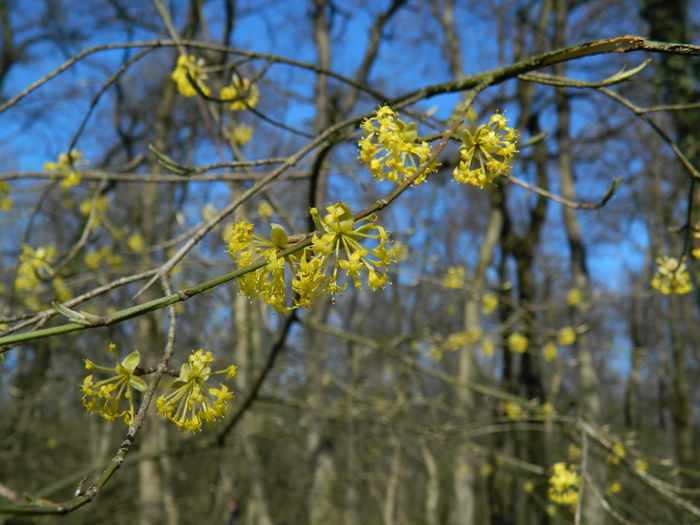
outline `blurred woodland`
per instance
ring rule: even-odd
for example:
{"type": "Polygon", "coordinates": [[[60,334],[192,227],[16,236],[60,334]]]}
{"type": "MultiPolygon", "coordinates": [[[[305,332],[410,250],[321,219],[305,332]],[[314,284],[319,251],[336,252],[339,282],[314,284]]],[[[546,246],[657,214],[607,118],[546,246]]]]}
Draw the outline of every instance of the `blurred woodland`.
{"type": "Polygon", "coordinates": [[[0,428],[0,523],[304,525],[700,523],[699,378],[700,374],[700,46],[700,2],[649,0],[307,0],[303,1],[247,0],[36,0],[0,0],[0,428]],[[277,310],[252,293],[251,274],[235,274],[235,224],[247,221],[280,249],[311,244],[320,227],[308,213],[342,202],[359,218],[387,229],[386,264],[377,275],[365,265],[359,282],[294,309],[290,276],[277,310]],[[359,147],[378,108],[387,105],[407,124],[408,148],[430,147],[406,180],[376,180],[359,147]],[[454,180],[472,133],[503,123],[518,131],[510,167],[481,187],[454,180]],[[208,375],[206,351],[212,351],[211,376],[202,406],[212,409],[180,425],[163,396],[208,375]],[[101,380],[126,377],[118,411],[99,408],[101,380]]]}

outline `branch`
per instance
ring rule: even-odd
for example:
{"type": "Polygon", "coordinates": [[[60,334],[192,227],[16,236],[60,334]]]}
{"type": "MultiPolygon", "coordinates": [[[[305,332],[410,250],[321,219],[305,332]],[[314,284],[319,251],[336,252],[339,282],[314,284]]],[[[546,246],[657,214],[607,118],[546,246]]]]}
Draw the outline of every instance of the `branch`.
{"type": "Polygon", "coordinates": [[[622,180],[620,177],[615,178],[603,197],[598,203],[581,203],[572,201],[556,195],[544,189],[528,183],[510,174],[506,176],[509,181],[535,193],[550,199],[569,208],[578,209],[587,209],[589,210],[598,209],[606,205],[613,195],[622,180]]]}

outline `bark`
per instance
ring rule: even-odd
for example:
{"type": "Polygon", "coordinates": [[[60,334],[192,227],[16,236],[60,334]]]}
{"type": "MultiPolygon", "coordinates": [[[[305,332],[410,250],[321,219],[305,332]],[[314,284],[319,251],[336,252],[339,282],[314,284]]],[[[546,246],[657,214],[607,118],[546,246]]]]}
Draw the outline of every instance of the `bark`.
{"type": "MultiPolygon", "coordinates": [[[[591,300],[590,280],[588,271],[585,246],[576,210],[562,205],[563,219],[569,247],[569,264],[574,288],[578,290],[582,298],[580,304],[570,307],[569,316],[571,326],[575,328],[588,323],[591,300]]],[[[578,334],[574,347],[578,363],[579,400],[581,409],[581,414],[585,419],[595,422],[600,420],[599,380],[595,365],[593,351],[588,334],[578,334]]],[[[556,137],[558,146],[558,164],[562,197],[572,201],[577,200],[572,158],[571,123],[571,108],[569,96],[564,89],[556,89],[556,103],[558,120],[556,137]]],[[[583,492],[582,497],[582,515],[586,523],[603,523],[605,512],[598,500],[593,494],[583,492]]],[[[567,23],[567,3],[563,0],[555,0],[555,21],[554,46],[564,46],[567,23]]],[[[603,472],[593,464],[589,467],[592,482],[597,484],[600,489],[604,487],[603,472]]],[[[556,75],[565,76],[565,66],[560,64],[555,67],[556,75]]]]}
{"type": "Polygon", "coordinates": [[[439,513],[440,489],[438,466],[435,456],[427,445],[424,444],[420,446],[424,464],[427,474],[425,493],[425,525],[439,525],[439,513]]]}
{"type": "MultiPolygon", "coordinates": [[[[140,450],[145,456],[138,466],[139,482],[139,498],[140,514],[139,521],[141,525],[159,525],[166,522],[165,510],[168,505],[169,515],[175,515],[174,500],[169,483],[170,479],[164,480],[161,463],[157,453],[166,448],[167,440],[164,420],[156,412],[152,405],[147,416],[144,431],[140,435],[140,450]]],[[[159,187],[153,184],[143,186],[134,210],[135,224],[143,238],[145,246],[152,246],[159,243],[163,234],[157,221],[158,214],[154,211],[162,208],[163,198],[159,187]]],[[[138,317],[134,347],[141,349],[143,361],[157,362],[164,346],[162,316],[157,313],[138,317]]],[[[170,137],[170,124],[172,116],[175,93],[173,83],[166,80],[160,92],[161,96],[156,111],[154,144],[161,151],[165,151],[170,137]]],[[[141,300],[146,301],[155,299],[161,295],[158,285],[153,285],[142,294],[141,300]]],[[[155,262],[149,252],[141,257],[140,265],[144,268],[154,267],[155,262]]],[[[153,161],[149,169],[155,173],[161,168],[153,161]]]]}
{"type": "MultiPolygon", "coordinates": [[[[670,398],[674,449],[678,463],[685,466],[691,464],[695,457],[693,442],[692,410],[689,398],[688,360],[686,339],[679,326],[680,298],[670,296],[668,303],[668,319],[671,359],[670,398]]],[[[677,2],[664,2],[657,0],[644,0],[641,14],[649,24],[650,37],[654,39],[667,39],[671,41],[687,41],[688,25],[688,0],[681,0],[677,2]]],[[[700,67],[694,62],[679,60],[680,56],[663,57],[657,76],[657,81],[664,96],[675,103],[687,103],[697,100],[698,92],[697,83],[700,76],[700,67]]],[[[679,111],[672,112],[671,116],[676,132],[675,140],[691,161],[697,164],[700,147],[700,135],[698,135],[698,117],[696,112],[679,111]]],[[[669,219],[664,221],[665,230],[674,225],[673,212],[669,203],[661,216],[669,219]]],[[[687,204],[692,207],[693,216],[697,217],[700,207],[698,203],[698,189],[694,188],[694,199],[687,204]]],[[[681,253],[680,242],[674,242],[670,245],[673,253],[681,253]]]]}
{"type": "Polygon", "coordinates": [[[384,525],[394,525],[396,523],[396,504],[401,467],[401,449],[399,441],[397,439],[394,443],[393,451],[390,463],[389,473],[387,481],[382,509],[382,520],[384,525]]]}
{"type": "MultiPolygon", "coordinates": [[[[480,308],[486,272],[498,242],[502,223],[502,216],[497,207],[492,207],[484,239],[479,252],[479,256],[471,282],[473,287],[464,304],[463,330],[468,331],[480,328],[480,308]]],[[[469,453],[469,447],[460,444],[454,452],[453,481],[454,504],[451,514],[451,523],[456,525],[473,523],[475,518],[476,502],[475,488],[476,478],[473,455],[469,453]]],[[[454,17],[455,0],[438,1],[432,0],[431,5],[432,12],[442,28],[447,61],[453,78],[460,78],[464,76],[463,57],[454,17]]],[[[457,379],[463,384],[475,381],[475,345],[471,344],[461,350],[459,357],[457,379]]],[[[475,419],[475,401],[473,391],[458,386],[455,391],[458,409],[466,423],[475,419]]],[[[429,470],[429,480],[433,481],[433,473],[429,470]]],[[[433,512],[427,515],[438,519],[433,512]]]]}
{"type": "MultiPolygon", "coordinates": [[[[248,524],[255,525],[270,525],[274,524],[270,511],[264,480],[265,476],[260,455],[255,444],[255,438],[261,423],[259,415],[252,410],[239,425],[238,439],[245,457],[250,483],[250,495],[248,500],[240,502],[248,524]]],[[[258,314],[257,304],[251,304],[248,298],[242,295],[236,295],[233,306],[236,338],[235,361],[240,369],[237,375],[238,388],[242,392],[248,392],[253,382],[253,375],[258,368],[256,356],[262,347],[260,334],[262,329],[262,324],[258,314]]],[[[240,462],[232,460],[226,464],[234,473],[240,462]]],[[[235,493],[229,497],[238,497],[235,493]]]]}

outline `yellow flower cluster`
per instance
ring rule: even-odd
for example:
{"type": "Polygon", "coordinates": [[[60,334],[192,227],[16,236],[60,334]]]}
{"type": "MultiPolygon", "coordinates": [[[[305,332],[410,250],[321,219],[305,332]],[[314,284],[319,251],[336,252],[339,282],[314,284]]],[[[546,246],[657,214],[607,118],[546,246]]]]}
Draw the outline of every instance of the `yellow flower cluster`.
{"type": "Polygon", "coordinates": [[[579,305],[583,299],[582,294],[580,290],[576,288],[573,288],[568,291],[566,298],[567,305],[571,307],[575,307],[579,305]]]}
{"type": "Polygon", "coordinates": [[[507,343],[508,349],[512,352],[522,354],[526,351],[529,345],[529,341],[527,337],[519,333],[511,333],[507,339],[507,343]]]}
{"type": "Polygon", "coordinates": [[[522,406],[516,403],[512,402],[507,402],[504,407],[504,411],[507,418],[513,420],[517,420],[523,416],[523,410],[522,406]]]}
{"type": "Polygon", "coordinates": [[[549,479],[549,483],[548,496],[550,500],[558,504],[565,505],[572,505],[577,503],[579,496],[580,477],[575,471],[573,466],[569,467],[563,462],[558,462],[553,465],[553,474],[549,479]]]}
{"type": "Polygon", "coordinates": [[[550,362],[554,360],[558,355],[558,350],[556,345],[552,342],[547,342],[542,349],[542,354],[543,358],[546,362],[550,362]]]}
{"type": "MultiPolygon", "coordinates": [[[[209,388],[206,383],[210,376],[223,373],[228,381],[236,375],[236,367],[233,365],[213,373],[209,365],[214,359],[210,351],[205,352],[201,349],[192,352],[187,363],[182,365],[179,376],[169,387],[175,391],[167,395],[160,395],[156,402],[156,409],[182,431],[198,431],[204,423],[211,423],[224,415],[227,409],[227,402],[233,398],[233,393],[224,385],[220,383],[218,388],[209,388]]],[[[100,366],[85,358],[85,367],[89,370],[100,370],[111,373],[111,377],[96,382],[91,374],[85,378],[81,386],[83,404],[88,412],[93,412],[110,421],[120,418],[127,424],[131,424],[135,416],[134,390],[144,392],[148,386],[137,371],[140,360],[139,351],[133,351],[120,362],[117,357],[115,344],[110,344],[109,349],[115,360],[115,367],[100,366]]]]}
{"type": "Polygon", "coordinates": [[[258,88],[255,84],[251,84],[250,80],[234,74],[232,77],[232,84],[221,89],[220,94],[220,98],[224,100],[231,101],[229,108],[233,111],[243,110],[255,107],[259,98],[259,92],[258,88]]]}
{"type": "Polygon", "coordinates": [[[611,453],[607,455],[606,460],[608,463],[616,465],[620,463],[620,462],[626,455],[626,450],[624,446],[619,442],[615,442],[612,448],[611,453]]]}
{"type": "Polygon", "coordinates": [[[453,176],[457,182],[470,184],[483,188],[492,182],[495,177],[505,174],[510,167],[510,162],[517,151],[515,147],[517,132],[513,129],[507,126],[507,119],[501,114],[493,114],[488,123],[480,126],[472,133],[466,129],[462,130],[462,144],[459,150],[461,158],[458,167],[454,169],[453,176]]]}
{"type": "Polygon", "coordinates": [[[558,337],[558,341],[559,345],[563,346],[567,346],[571,345],[576,342],[577,334],[574,328],[570,326],[568,326],[559,330],[558,337]]]}
{"type": "Polygon", "coordinates": [[[19,258],[20,264],[18,268],[15,280],[15,286],[16,290],[21,292],[32,291],[39,287],[40,283],[40,275],[43,273],[50,273],[51,269],[50,265],[53,261],[56,255],[56,249],[52,246],[41,246],[34,250],[28,244],[23,244],[22,248],[22,252],[19,258]]]}
{"type": "Polygon", "coordinates": [[[238,146],[242,146],[248,143],[252,138],[254,130],[252,126],[247,125],[243,124],[239,124],[232,127],[229,131],[229,140],[238,146]]]}
{"type": "Polygon", "coordinates": [[[181,95],[188,97],[193,97],[199,94],[195,86],[196,85],[199,90],[206,95],[210,95],[210,89],[204,82],[208,77],[205,68],[205,63],[203,59],[198,59],[192,55],[179,55],[175,69],[171,72],[171,78],[175,83],[181,95]]]}
{"type": "Polygon", "coordinates": [[[465,268],[458,266],[448,267],[446,275],[443,281],[442,286],[449,289],[459,289],[463,287],[465,283],[465,268]]]}
{"type": "Polygon", "coordinates": [[[343,202],[326,207],[327,215],[321,219],[317,209],[311,208],[310,212],[318,228],[312,238],[310,246],[295,254],[279,257],[278,252],[291,246],[287,234],[281,226],[273,224],[270,239],[265,239],[253,231],[253,225],[245,221],[234,225],[228,244],[228,251],[241,268],[255,263],[264,262],[263,266],[238,278],[241,292],[250,297],[260,297],[278,311],[286,311],[310,305],[314,298],[326,293],[333,294],[345,289],[347,285],[339,275],[340,269],[353,281],[355,288],[362,285],[360,278],[366,273],[367,284],[373,289],[382,288],[387,282],[387,275],[377,270],[390,264],[390,256],[387,249],[388,235],[382,227],[373,223],[374,217],[369,217],[355,221],[349,208],[343,202]],[[296,294],[293,306],[288,306],[286,275],[291,275],[290,287],[296,294]],[[360,243],[368,239],[376,241],[377,245],[372,250],[360,243]]]}
{"type": "Polygon", "coordinates": [[[224,374],[227,381],[235,376],[237,368],[233,365],[213,373],[209,365],[214,359],[210,351],[205,352],[200,349],[192,352],[187,362],[181,366],[180,375],[169,387],[175,390],[167,395],[160,395],[156,402],[157,410],[175,424],[182,431],[196,432],[201,429],[203,422],[209,424],[225,415],[227,408],[227,402],[233,398],[233,394],[224,384],[220,383],[218,388],[208,387],[206,383],[211,375],[224,374]]]}
{"type": "Polygon", "coordinates": [[[0,212],[7,212],[11,210],[12,206],[12,199],[10,196],[10,186],[5,180],[0,180],[0,212]]]}
{"type": "Polygon", "coordinates": [[[482,298],[482,310],[484,314],[488,315],[494,312],[498,306],[499,302],[498,298],[495,294],[491,293],[485,293],[482,298]]]}
{"type": "Polygon", "coordinates": [[[147,385],[143,379],[134,374],[140,360],[140,355],[138,351],[133,351],[120,362],[116,355],[116,348],[114,344],[110,344],[109,349],[115,360],[115,367],[105,367],[97,365],[85,358],[85,369],[90,370],[96,369],[115,373],[111,378],[95,382],[92,374],[85,377],[81,387],[83,395],[82,401],[87,411],[97,413],[107,420],[112,421],[120,417],[127,425],[132,423],[135,413],[133,398],[133,390],[145,391],[147,385]],[[127,400],[128,408],[121,409],[122,399],[127,400]]]}
{"type": "Polygon", "coordinates": [[[104,246],[98,250],[92,250],[86,253],[84,257],[84,261],[87,267],[92,270],[96,270],[100,267],[102,262],[106,262],[109,267],[117,267],[123,265],[123,259],[121,255],[115,254],[108,246],[104,246]]]}
{"type": "Polygon", "coordinates": [[[476,343],[482,338],[482,332],[479,327],[475,327],[468,330],[460,332],[456,332],[448,335],[444,342],[444,349],[454,351],[476,343]]]}
{"type": "Polygon", "coordinates": [[[44,170],[48,172],[54,172],[64,177],[59,186],[67,188],[78,184],[81,179],[80,174],[74,167],[88,163],[85,161],[81,161],[83,154],[76,149],[72,149],[69,153],[60,153],[57,162],[46,162],[43,166],[44,170]]]}
{"type": "Polygon", "coordinates": [[[666,295],[675,294],[685,294],[692,291],[692,285],[690,281],[690,276],[687,270],[685,263],[674,258],[665,256],[656,259],[658,266],[656,273],[651,282],[651,286],[666,295]]]}
{"type": "Polygon", "coordinates": [[[230,254],[241,268],[262,261],[268,262],[258,270],[244,274],[238,280],[241,292],[250,297],[259,297],[279,311],[285,311],[285,296],[286,292],[285,277],[285,258],[278,258],[277,251],[287,248],[288,237],[284,229],[276,224],[272,224],[271,239],[266,239],[253,231],[253,224],[243,221],[234,225],[228,243],[228,249],[230,254]]]}
{"type": "Polygon", "coordinates": [[[58,301],[62,303],[68,301],[73,297],[68,286],[64,279],[61,277],[55,277],[52,281],[52,285],[58,301]]]}
{"type": "MultiPolygon", "coordinates": [[[[360,153],[359,157],[364,164],[368,166],[373,176],[379,180],[387,180],[400,184],[414,176],[420,166],[430,158],[430,148],[425,141],[418,141],[417,127],[414,123],[406,124],[398,118],[397,113],[387,106],[381,106],[375,116],[364,121],[361,126],[367,135],[359,141],[360,153]]],[[[424,182],[427,174],[436,170],[437,164],[433,161],[413,183],[417,184],[424,182]]]]}

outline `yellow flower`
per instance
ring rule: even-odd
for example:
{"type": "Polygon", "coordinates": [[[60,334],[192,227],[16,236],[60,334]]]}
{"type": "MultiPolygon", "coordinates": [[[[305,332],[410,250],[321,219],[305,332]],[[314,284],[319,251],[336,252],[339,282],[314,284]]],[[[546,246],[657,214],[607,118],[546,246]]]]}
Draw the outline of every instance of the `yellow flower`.
{"type": "Polygon", "coordinates": [[[575,331],[571,326],[563,327],[559,332],[558,339],[558,343],[562,346],[567,346],[572,344],[576,341],[577,335],[575,331]]]}
{"type": "Polygon", "coordinates": [[[528,481],[524,483],[523,488],[526,493],[528,493],[528,494],[533,492],[535,488],[535,483],[532,481],[528,481]]]}
{"type": "Polygon", "coordinates": [[[548,362],[552,361],[558,356],[558,351],[556,346],[553,342],[549,342],[544,345],[542,352],[543,359],[548,362]]]}
{"type": "Polygon", "coordinates": [[[673,294],[686,294],[693,290],[685,263],[674,258],[665,256],[656,259],[658,266],[657,271],[651,282],[651,286],[666,295],[673,294]]]}
{"type": "Polygon", "coordinates": [[[216,214],[218,211],[216,207],[211,203],[207,203],[202,210],[202,216],[203,220],[207,221],[207,222],[211,220],[216,214]]]}
{"type": "Polygon", "coordinates": [[[484,314],[488,315],[494,312],[498,306],[499,303],[498,298],[495,294],[491,293],[485,293],[482,298],[482,309],[484,314]]]}
{"type": "MultiPolygon", "coordinates": [[[[332,294],[345,288],[346,284],[339,284],[338,269],[343,269],[356,287],[361,287],[360,277],[367,271],[367,283],[372,290],[382,288],[387,284],[388,276],[377,269],[388,267],[391,259],[387,249],[388,235],[384,228],[375,224],[376,216],[372,215],[356,221],[350,209],[342,201],[333,205],[326,207],[327,215],[321,218],[316,208],[311,208],[310,213],[317,227],[317,232],[313,235],[311,250],[314,258],[321,259],[322,263],[317,271],[325,276],[324,289],[332,294]],[[375,248],[370,248],[360,243],[368,240],[376,242],[375,248]]],[[[293,282],[293,287],[300,295],[299,300],[302,304],[305,300],[304,295],[293,282]]]]}
{"type": "Polygon", "coordinates": [[[371,289],[383,288],[387,284],[388,276],[379,270],[389,265],[390,257],[387,249],[388,235],[381,226],[373,224],[374,216],[355,221],[349,208],[342,202],[327,207],[328,214],[322,219],[316,208],[311,208],[310,212],[318,228],[312,238],[310,246],[292,255],[278,257],[278,252],[291,246],[286,232],[281,226],[273,224],[269,240],[253,232],[253,224],[244,221],[235,225],[229,233],[228,250],[240,268],[265,261],[265,265],[240,277],[239,284],[241,292],[250,297],[260,297],[278,311],[289,311],[295,308],[309,306],[315,297],[327,293],[334,294],[348,287],[339,274],[339,270],[343,270],[357,288],[362,285],[361,278],[366,274],[367,283],[371,289]],[[290,287],[296,294],[293,306],[289,306],[286,297],[286,267],[292,277],[290,287]],[[360,243],[372,239],[377,244],[373,249],[360,243]]]}
{"type": "Polygon", "coordinates": [[[401,242],[396,241],[388,248],[390,259],[395,262],[399,262],[405,259],[408,255],[409,249],[407,245],[401,242]]]}
{"type": "Polygon", "coordinates": [[[208,77],[204,68],[205,64],[203,59],[198,59],[192,55],[179,55],[175,69],[171,74],[171,78],[175,83],[182,96],[189,97],[193,97],[199,94],[195,86],[196,85],[199,90],[206,95],[210,95],[210,89],[204,82],[208,77]]]}
{"type": "MultiPolygon", "coordinates": [[[[250,80],[234,74],[232,77],[232,84],[221,89],[220,94],[220,98],[227,101],[234,101],[229,104],[229,109],[233,111],[244,110],[250,108],[254,108],[258,101],[259,97],[259,91],[256,85],[251,85],[250,80]]],[[[251,132],[252,135],[252,127],[251,132]]]]}
{"type": "Polygon", "coordinates": [[[230,136],[230,140],[238,146],[242,146],[249,142],[252,138],[254,128],[251,126],[243,124],[239,124],[234,127],[231,131],[230,136]]]}
{"type": "Polygon", "coordinates": [[[622,486],[620,482],[618,481],[612,481],[608,486],[606,490],[607,493],[611,495],[618,493],[622,490],[622,486]]]}
{"type": "Polygon", "coordinates": [[[100,415],[105,419],[111,421],[117,418],[122,418],[127,425],[132,423],[135,413],[133,398],[133,390],[145,391],[147,385],[143,379],[134,374],[140,360],[140,355],[138,351],[134,351],[119,362],[116,356],[116,346],[110,343],[109,350],[114,357],[116,366],[112,367],[105,367],[97,365],[85,358],[85,369],[90,370],[96,369],[114,373],[112,377],[101,381],[93,382],[93,374],[86,376],[81,386],[83,404],[88,412],[94,412],[100,415]],[[127,399],[128,408],[121,409],[121,398],[127,399]]]}
{"type": "Polygon", "coordinates": [[[234,225],[230,231],[228,246],[228,251],[240,268],[262,261],[267,263],[257,270],[242,275],[238,280],[240,291],[251,298],[260,297],[278,311],[289,311],[285,299],[286,294],[285,275],[285,263],[291,264],[291,257],[281,258],[277,257],[277,251],[287,248],[288,236],[284,229],[276,223],[272,225],[270,241],[253,232],[253,224],[243,221],[234,225]]]}
{"type": "MultiPolygon", "coordinates": [[[[406,124],[398,118],[397,113],[387,106],[382,106],[377,110],[376,115],[363,122],[362,127],[365,133],[364,138],[359,141],[360,153],[359,158],[370,170],[373,176],[378,180],[387,180],[400,184],[414,176],[420,166],[430,158],[430,148],[425,141],[418,142],[417,128],[415,123],[406,124]]],[[[417,184],[424,182],[427,174],[437,169],[437,164],[433,161],[426,169],[413,183],[417,184]]]]}
{"type": "Polygon", "coordinates": [[[447,269],[447,273],[442,283],[443,287],[450,289],[458,289],[463,287],[465,282],[465,271],[463,267],[457,266],[452,266],[447,269]]]}
{"type": "Polygon", "coordinates": [[[527,337],[521,334],[517,333],[511,333],[507,340],[507,345],[510,351],[521,354],[525,352],[528,348],[529,342],[527,337]]]}
{"type": "Polygon", "coordinates": [[[227,403],[233,398],[233,393],[224,385],[220,383],[218,388],[208,387],[206,382],[212,375],[225,374],[226,381],[232,379],[236,373],[236,367],[233,365],[213,373],[209,365],[214,359],[210,351],[205,352],[200,349],[193,352],[188,358],[188,362],[181,366],[180,375],[171,385],[173,392],[167,395],[160,395],[156,402],[156,407],[159,412],[176,425],[182,431],[196,432],[201,429],[202,423],[210,424],[224,416],[228,407],[227,403]]]}
{"type": "Polygon", "coordinates": [[[63,278],[59,277],[55,277],[52,282],[52,283],[57,300],[62,303],[70,300],[72,296],[68,287],[63,278]]]}
{"type": "Polygon", "coordinates": [[[575,307],[581,303],[582,299],[582,295],[580,290],[576,288],[572,288],[567,294],[566,301],[568,306],[575,307]]]}
{"type": "Polygon", "coordinates": [[[100,214],[104,214],[107,208],[108,204],[108,199],[107,195],[101,195],[94,200],[90,198],[82,201],[79,206],[79,209],[83,215],[89,215],[94,207],[96,213],[100,214]]]}
{"type": "Polygon", "coordinates": [[[64,176],[60,184],[65,189],[78,184],[81,178],[79,172],[75,170],[75,166],[88,163],[81,160],[84,154],[73,148],[69,153],[60,153],[57,162],[48,162],[44,163],[44,170],[48,172],[54,172],[64,176]]]}
{"type": "Polygon", "coordinates": [[[257,209],[257,213],[260,218],[264,219],[268,219],[274,214],[274,210],[272,206],[265,200],[261,200],[258,205],[257,209]]]}
{"type": "Polygon", "coordinates": [[[11,210],[12,206],[12,199],[10,196],[10,185],[5,181],[0,179],[0,211],[7,212],[11,210]]]}
{"type": "Polygon", "coordinates": [[[22,249],[22,253],[19,258],[20,262],[15,279],[15,287],[17,291],[32,291],[37,289],[40,285],[40,276],[47,274],[51,272],[51,265],[56,255],[56,249],[52,246],[39,246],[35,251],[28,244],[23,244],[22,249]]]}
{"type": "Polygon", "coordinates": [[[132,251],[137,252],[141,252],[144,248],[144,241],[143,236],[139,233],[135,231],[127,240],[127,245],[132,251]]]}
{"type": "Polygon", "coordinates": [[[606,457],[606,461],[611,464],[615,464],[616,465],[620,463],[621,459],[626,456],[626,451],[623,445],[619,442],[615,442],[613,446],[610,454],[606,457]]]}
{"type": "Polygon", "coordinates": [[[437,361],[441,360],[443,356],[443,352],[441,348],[434,344],[430,346],[428,350],[427,355],[430,359],[437,361]]]}
{"type": "Polygon", "coordinates": [[[506,174],[510,167],[510,163],[517,150],[515,149],[516,131],[507,126],[507,121],[502,114],[494,114],[488,123],[480,126],[472,133],[466,129],[462,130],[462,145],[460,149],[461,160],[453,172],[454,179],[458,182],[471,184],[482,188],[491,183],[495,177],[506,174]]]}
{"type": "Polygon", "coordinates": [[[580,477],[575,471],[573,466],[569,467],[563,462],[558,462],[553,465],[553,474],[549,479],[549,483],[548,496],[551,501],[561,505],[572,505],[578,502],[579,494],[580,477]]]}
{"type": "Polygon", "coordinates": [[[445,349],[450,350],[456,350],[475,343],[480,340],[482,333],[480,327],[475,327],[466,331],[453,333],[448,336],[444,344],[445,349]]]}
{"type": "Polygon", "coordinates": [[[541,408],[542,412],[542,415],[545,420],[550,418],[554,413],[555,409],[553,404],[552,403],[548,401],[543,404],[541,408]]]}
{"type": "Polygon", "coordinates": [[[648,469],[648,462],[642,459],[638,459],[634,461],[634,465],[635,469],[639,471],[646,472],[648,469]]]}
{"type": "Polygon", "coordinates": [[[568,452],[567,456],[569,460],[574,461],[580,458],[582,453],[581,448],[577,445],[573,443],[570,443],[568,448],[568,452]]]}
{"type": "Polygon", "coordinates": [[[82,201],[79,206],[79,210],[83,215],[88,216],[92,213],[92,221],[89,226],[90,230],[95,230],[103,221],[109,227],[111,232],[113,228],[106,220],[106,212],[108,205],[108,199],[107,195],[101,195],[95,199],[89,198],[82,201]]]}
{"type": "Polygon", "coordinates": [[[519,404],[512,402],[507,402],[504,409],[506,416],[510,419],[517,419],[521,417],[523,413],[523,409],[519,404]]]}
{"type": "Polygon", "coordinates": [[[495,345],[493,341],[489,339],[486,339],[481,342],[481,349],[482,353],[486,356],[490,356],[494,354],[495,350],[495,345]]]}

